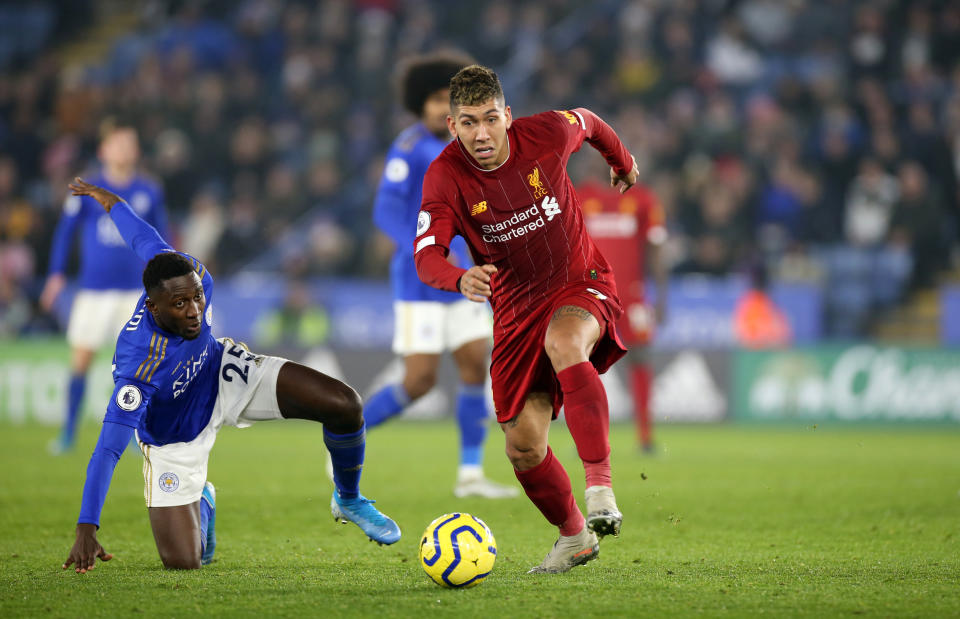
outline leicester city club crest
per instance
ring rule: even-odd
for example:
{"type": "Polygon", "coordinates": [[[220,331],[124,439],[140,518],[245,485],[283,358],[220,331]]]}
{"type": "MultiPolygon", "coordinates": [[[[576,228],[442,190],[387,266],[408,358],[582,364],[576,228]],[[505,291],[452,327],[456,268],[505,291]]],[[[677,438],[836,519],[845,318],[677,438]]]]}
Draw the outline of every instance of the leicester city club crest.
{"type": "Polygon", "coordinates": [[[176,491],[179,486],[179,480],[177,475],[171,472],[164,472],[159,478],[159,486],[162,491],[170,493],[176,491]]]}

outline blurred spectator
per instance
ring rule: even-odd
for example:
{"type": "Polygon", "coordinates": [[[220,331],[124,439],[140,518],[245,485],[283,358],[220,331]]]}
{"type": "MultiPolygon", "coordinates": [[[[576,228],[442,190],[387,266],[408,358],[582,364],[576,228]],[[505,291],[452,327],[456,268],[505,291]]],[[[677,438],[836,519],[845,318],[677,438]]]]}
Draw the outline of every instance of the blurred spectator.
{"type": "Polygon", "coordinates": [[[871,247],[886,242],[894,206],[899,196],[899,188],[896,178],[885,171],[877,159],[867,158],[860,163],[860,173],[854,178],[848,193],[846,203],[845,234],[847,241],[854,245],[871,247]]]}
{"type": "Polygon", "coordinates": [[[734,329],[738,344],[749,349],[785,348],[792,342],[792,330],[786,315],[780,310],[769,296],[767,271],[763,266],[757,265],[750,270],[750,287],[737,302],[733,317],[734,329]]]}
{"type": "Polygon", "coordinates": [[[914,161],[907,161],[900,168],[898,173],[900,188],[900,194],[892,216],[890,238],[892,243],[909,250],[913,258],[913,270],[910,284],[915,288],[930,286],[936,281],[936,277],[944,265],[947,256],[943,206],[935,190],[931,188],[928,177],[920,164],[914,161]]]}

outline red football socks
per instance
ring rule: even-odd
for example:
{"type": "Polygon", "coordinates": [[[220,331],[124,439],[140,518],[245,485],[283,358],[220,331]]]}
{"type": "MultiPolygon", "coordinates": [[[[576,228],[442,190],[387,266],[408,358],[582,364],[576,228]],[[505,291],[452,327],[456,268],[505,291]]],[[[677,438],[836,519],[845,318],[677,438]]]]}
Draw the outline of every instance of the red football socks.
{"type": "Polygon", "coordinates": [[[587,361],[569,367],[557,373],[564,397],[564,407],[567,426],[575,443],[586,473],[586,486],[611,486],[611,473],[609,456],[610,450],[608,435],[609,427],[609,412],[606,394],[595,367],[587,361]]]}
{"type": "Polygon", "coordinates": [[[559,527],[561,535],[570,536],[578,534],[584,528],[585,520],[577,505],[572,493],[571,482],[565,470],[548,445],[546,458],[539,464],[531,469],[524,471],[515,470],[515,474],[530,499],[550,523],[559,527]]]}
{"type": "Polygon", "coordinates": [[[647,447],[651,445],[651,427],[650,396],[652,377],[651,369],[646,365],[635,365],[630,368],[631,384],[634,403],[634,411],[640,446],[647,447]]]}

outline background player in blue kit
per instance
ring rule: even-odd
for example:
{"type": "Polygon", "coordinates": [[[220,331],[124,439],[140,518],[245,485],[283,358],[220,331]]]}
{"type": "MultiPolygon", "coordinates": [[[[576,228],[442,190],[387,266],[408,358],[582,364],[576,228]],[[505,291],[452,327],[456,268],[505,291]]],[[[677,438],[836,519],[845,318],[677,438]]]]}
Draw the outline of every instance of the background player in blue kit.
{"type": "MultiPolygon", "coordinates": [[[[484,387],[492,328],[490,315],[486,306],[470,302],[458,294],[437,290],[422,283],[417,275],[412,249],[417,230],[417,215],[420,209],[423,178],[428,166],[451,140],[445,119],[449,113],[449,80],[463,67],[472,63],[469,59],[454,55],[434,55],[415,58],[406,65],[400,80],[404,107],[421,120],[397,136],[387,155],[385,167],[374,205],[374,222],[397,244],[390,266],[394,301],[395,325],[393,351],[404,358],[404,375],[401,382],[387,385],[369,398],[364,410],[367,425],[371,428],[402,412],[407,405],[426,394],[435,385],[441,353],[450,349],[459,371],[460,385],[456,399],[456,415],[461,441],[460,463],[454,494],[459,497],[474,496],[501,498],[518,496],[518,489],[485,479],[482,467],[482,451],[487,432],[487,413],[484,387]]],[[[458,237],[451,247],[450,260],[462,266],[472,265],[465,243],[458,237]]]]}
{"type": "Polygon", "coordinates": [[[227,338],[216,340],[211,333],[213,279],[202,263],[185,254],[177,253],[117,195],[79,180],[69,186],[75,195],[93,197],[110,216],[124,239],[147,264],[142,275],[144,291],[119,336],[114,357],[114,392],[107,409],[99,440],[89,462],[75,541],[63,569],[75,564],[77,573],[94,568],[96,558],[111,559],[96,538],[100,516],[114,469],[129,440],[135,434],[144,456],[145,498],[158,551],[165,568],[193,569],[210,562],[215,548],[215,497],[213,485],[206,480],[208,455],[223,424],[245,427],[257,421],[297,418],[324,423],[323,440],[332,458],[335,485],[330,508],[336,520],[355,522],[373,541],[388,545],[400,540],[400,528],[358,492],[365,447],[365,429],[360,398],[351,387],[319,372],[281,358],[252,354],[246,347],[227,338]]]}
{"type": "MultiPolygon", "coordinates": [[[[72,243],[77,229],[81,230],[79,289],[72,305],[67,333],[71,354],[67,407],[62,433],[50,445],[51,453],[61,453],[73,447],[84,394],[87,374],[96,352],[104,346],[112,346],[141,294],[140,278],[144,264],[125,243],[111,219],[93,199],[70,195],[65,202],[62,216],[54,234],[47,281],[41,295],[41,306],[49,312],[66,284],[65,273],[72,243]]],[[[98,155],[103,167],[91,181],[124,198],[139,216],[154,226],[163,238],[168,238],[167,222],[162,192],[158,185],[138,172],[137,167],[140,152],[136,130],[131,126],[106,122],[101,132],[101,142],[98,155]]]]}

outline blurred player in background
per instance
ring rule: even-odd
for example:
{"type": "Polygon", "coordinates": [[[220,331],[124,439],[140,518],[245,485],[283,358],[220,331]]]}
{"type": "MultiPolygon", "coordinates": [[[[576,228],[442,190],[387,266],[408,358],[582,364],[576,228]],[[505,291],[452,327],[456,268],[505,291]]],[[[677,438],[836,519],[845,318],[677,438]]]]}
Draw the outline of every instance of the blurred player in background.
{"type": "Polygon", "coordinates": [[[561,573],[598,556],[598,535],[619,534],[622,518],[612,489],[607,398],[599,376],[626,353],[614,326],[622,313],[612,272],[586,232],[578,198],[566,171],[567,159],[586,141],[603,155],[610,167],[610,182],[624,192],[637,182],[636,164],[613,130],[590,110],[549,111],[514,121],[495,72],[475,64],[460,71],[451,82],[449,128],[456,138],[430,166],[424,180],[422,211],[418,215],[415,257],[421,280],[443,290],[459,291],[470,301],[483,302],[489,298],[494,313],[494,342],[491,370],[496,415],[505,434],[506,452],[526,493],[550,523],[559,527],[560,538],[534,572],[561,573]],[[586,475],[586,520],[575,502],[568,475],[548,444],[549,426],[562,407],[586,475]],[[464,235],[477,264],[465,270],[447,261],[451,239],[457,234],[464,235]]]}
{"type": "MultiPolygon", "coordinates": [[[[449,81],[469,60],[457,55],[437,55],[417,57],[405,66],[400,80],[404,107],[421,120],[401,133],[390,148],[374,206],[374,220],[377,226],[395,242],[396,248],[391,263],[391,280],[394,298],[395,326],[393,351],[403,357],[404,375],[400,382],[386,385],[366,401],[364,416],[368,427],[372,428],[401,413],[405,407],[430,391],[436,383],[441,354],[449,349],[459,371],[460,384],[456,398],[456,418],[460,434],[460,462],[454,493],[457,497],[476,496],[491,498],[505,498],[519,495],[517,489],[485,479],[482,466],[483,445],[487,434],[487,412],[484,386],[488,367],[489,341],[492,334],[490,314],[486,307],[463,299],[459,294],[434,289],[421,282],[417,275],[412,249],[421,201],[423,177],[429,165],[451,140],[446,121],[449,110],[449,81]]],[[[473,265],[463,240],[455,239],[447,260],[456,265],[473,265]]]]}
{"type": "MultiPolygon", "coordinates": [[[[66,284],[65,272],[76,230],[81,230],[79,289],[73,301],[67,331],[67,339],[71,349],[70,374],[65,420],[59,437],[50,443],[49,450],[56,455],[74,447],[77,426],[82,409],[87,374],[96,353],[101,347],[113,345],[122,326],[129,317],[141,293],[140,278],[145,264],[125,243],[113,222],[95,200],[70,195],[65,201],[63,214],[54,233],[49,264],[49,275],[40,298],[42,309],[50,312],[66,284]]],[[[138,215],[155,227],[163,238],[168,238],[167,220],[160,186],[138,172],[137,165],[140,153],[137,132],[132,126],[106,121],[101,129],[101,141],[98,154],[102,167],[90,180],[124,198],[138,215]]]]}
{"type": "Polygon", "coordinates": [[[616,274],[617,288],[626,311],[618,323],[619,333],[629,348],[627,357],[639,445],[644,452],[651,452],[653,448],[651,425],[650,396],[653,375],[648,356],[648,347],[652,340],[655,327],[665,319],[668,275],[659,251],[667,237],[663,209],[652,191],[639,183],[631,193],[624,194],[591,178],[577,188],[589,234],[616,274]],[[656,300],[652,313],[645,290],[646,266],[653,275],[656,287],[656,300]]]}
{"type": "Polygon", "coordinates": [[[158,552],[166,568],[195,569],[212,561],[215,544],[215,490],[206,477],[209,453],[223,424],[246,428],[254,422],[281,419],[303,419],[323,423],[323,441],[333,459],[335,488],[330,509],[336,520],[355,522],[369,538],[382,544],[393,544],[402,536],[395,522],[384,516],[358,491],[365,450],[365,434],[360,397],[351,387],[326,375],[283,358],[257,355],[228,338],[215,339],[211,333],[213,279],[202,263],[188,255],[176,252],[116,194],[79,180],[69,186],[75,195],[92,197],[110,217],[133,250],[147,265],[142,273],[143,290],[119,336],[114,357],[114,393],[108,405],[99,439],[89,462],[74,545],[62,567],[84,572],[94,567],[96,558],[111,559],[96,538],[101,512],[117,461],[135,434],[144,456],[144,493],[158,552]]]}

